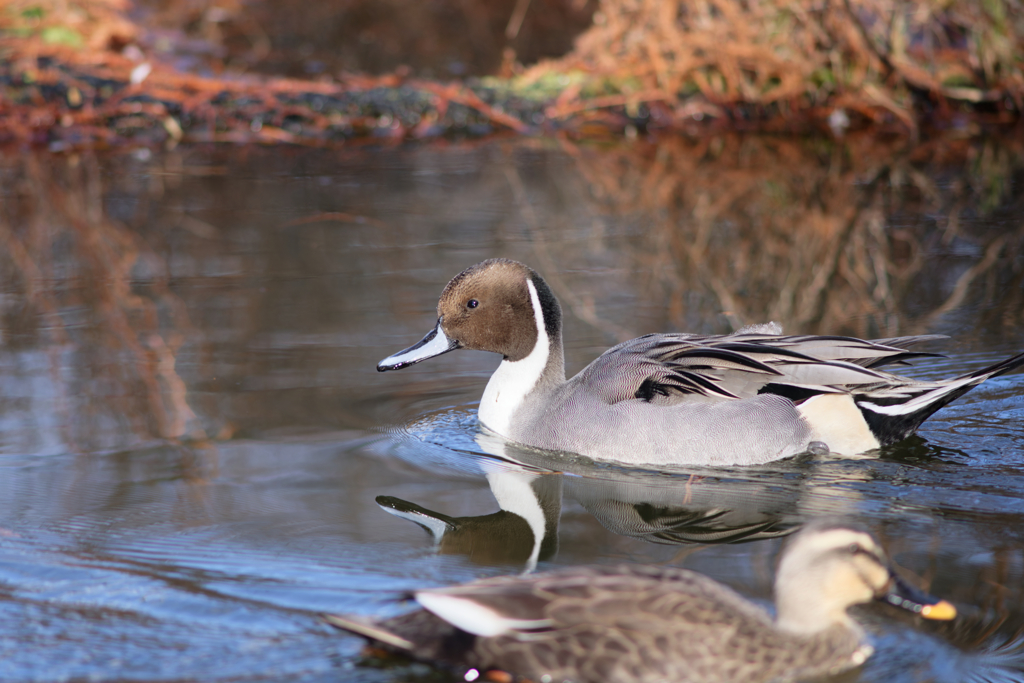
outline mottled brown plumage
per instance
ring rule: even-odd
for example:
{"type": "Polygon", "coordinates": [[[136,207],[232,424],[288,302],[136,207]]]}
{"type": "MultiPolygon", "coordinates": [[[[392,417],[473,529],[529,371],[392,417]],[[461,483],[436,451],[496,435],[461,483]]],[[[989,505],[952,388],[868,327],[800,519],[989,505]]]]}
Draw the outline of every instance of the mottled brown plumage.
{"type": "Polygon", "coordinates": [[[782,560],[776,583],[778,618],[707,576],[681,569],[629,565],[567,569],[534,576],[491,578],[451,588],[418,592],[416,598],[428,608],[371,625],[342,617],[329,617],[331,623],[416,658],[485,671],[493,668],[534,680],[573,681],[577,683],[736,682],[750,683],[797,680],[832,674],[860,665],[872,653],[860,627],[846,614],[847,607],[876,598],[937,618],[952,618],[953,607],[907,587],[892,574],[880,549],[869,534],[842,527],[817,527],[795,535],[782,560]]]}

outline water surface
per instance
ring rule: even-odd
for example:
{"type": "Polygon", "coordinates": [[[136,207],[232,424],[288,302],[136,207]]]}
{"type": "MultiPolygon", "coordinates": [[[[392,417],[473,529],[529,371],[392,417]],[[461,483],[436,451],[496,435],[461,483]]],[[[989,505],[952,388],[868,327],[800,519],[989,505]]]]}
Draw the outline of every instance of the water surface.
{"type": "Polygon", "coordinates": [[[475,405],[497,357],[460,351],[399,372],[377,374],[375,361],[418,340],[432,325],[437,296],[451,275],[484,258],[503,256],[525,261],[544,273],[564,305],[567,370],[573,373],[614,342],[652,331],[724,332],[771,318],[793,332],[887,336],[936,332],[952,339],[929,347],[950,356],[906,370],[918,378],[942,378],[977,369],[1024,349],[1024,156],[1012,142],[957,142],[903,150],[851,139],[843,143],[719,137],[594,147],[539,141],[332,150],[196,148],[103,155],[2,157],[0,172],[0,680],[415,680],[444,675],[418,667],[378,668],[359,659],[360,641],[337,634],[318,620],[320,612],[395,614],[404,591],[491,575],[587,563],[654,562],[701,570],[760,600],[769,600],[774,563],[786,534],[808,519],[841,515],[878,533],[908,576],[958,605],[965,617],[951,625],[924,624],[880,607],[863,609],[879,653],[845,681],[1020,680],[1018,636],[1024,626],[1024,374],[993,379],[933,417],[917,437],[868,459],[799,458],[753,469],[651,471],[590,463],[583,458],[518,451],[482,437],[474,420],[475,405]],[[417,506],[460,519],[460,530],[437,543],[423,528],[388,512],[417,506]],[[549,525],[538,537],[513,513],[535,494],[549,525]]]}

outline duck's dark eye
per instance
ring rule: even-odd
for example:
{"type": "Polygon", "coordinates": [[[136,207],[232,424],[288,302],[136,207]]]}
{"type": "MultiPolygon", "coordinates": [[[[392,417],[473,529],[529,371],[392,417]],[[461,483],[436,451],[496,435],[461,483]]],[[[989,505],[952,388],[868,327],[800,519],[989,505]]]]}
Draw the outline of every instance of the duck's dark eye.
{"type": "Polygon", "coordinates": [[[848,546],[847,550],[852,556],[864,551],[863,550],[858,543],[853,543],[848,546]]]}
{"type": "Polygon", "coordinates": [[[466,303],[467,308],[474,309],[479,306],[479,302],[475,299],[471,299],[466,303]]]}

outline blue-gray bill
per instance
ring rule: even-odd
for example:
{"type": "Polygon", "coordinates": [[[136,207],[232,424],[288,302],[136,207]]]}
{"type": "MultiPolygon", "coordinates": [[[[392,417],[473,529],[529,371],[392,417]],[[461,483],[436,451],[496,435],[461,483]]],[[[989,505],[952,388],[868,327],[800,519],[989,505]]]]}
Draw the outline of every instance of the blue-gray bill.
{"type": "Polygon", "coordinates": [[[459,348],[458,341],[447,337],[441,327],[442,320],[440,317],[434,328],[421,340],[412,346],[407,348],[384,359],[377,364],[377,370],[381,372],[400,369],[459,348]]]}

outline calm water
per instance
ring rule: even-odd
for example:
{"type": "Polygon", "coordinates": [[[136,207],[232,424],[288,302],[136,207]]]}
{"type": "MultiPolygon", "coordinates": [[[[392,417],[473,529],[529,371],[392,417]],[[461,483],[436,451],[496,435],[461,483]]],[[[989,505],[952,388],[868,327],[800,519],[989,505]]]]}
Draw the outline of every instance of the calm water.
{"type": "Polygon", "coordinates": [[[722,332],[772,318],[792,332],[887,336],[930,332],[953,337],[934,348],[950,355],[906,372],[936,379],[978,368],[1024,349],[1024,154],[1013,141],[953,143],[906,149],[871,144],[720,138],[587,147],[540,141],[324,151],[209,147],[106,155],[0,156],[0,680],[445,681],[424,667],[376,668],[360,661],[360,643],[318,622],[320,612],[395,614],[402,591],[504,573],[585,563],[652,562],[694,568],[766,601],[783,536],[803,521],[825,515],[849,516],[879,534],[909,576],[959,606],[964,617],[951,625],[920,624],[881,607],[862,610],[879,652],[843,681],[1024,680],[1024,373],[993,379],[932,418],[918,437],[867,460],[798,459],[749,470],[647,471],[597,465],[575,457],[520,452],[481,437],[475,425],[475,404],[498,358],[475,351],[451,354],[400,372],[377,374],[375,361],[418,340],[432,326],[437,295],[451,276],[483,258],[507,255],[540,269],[564,303],[568,370],[575,373],[611,343],[652,331],[722,332]],[[393,511],[425,509],[458,518],[441,542],[393,511]],[[547,531],[538,539],[513,511],[535,499],[546,513],[547,531]]]}

